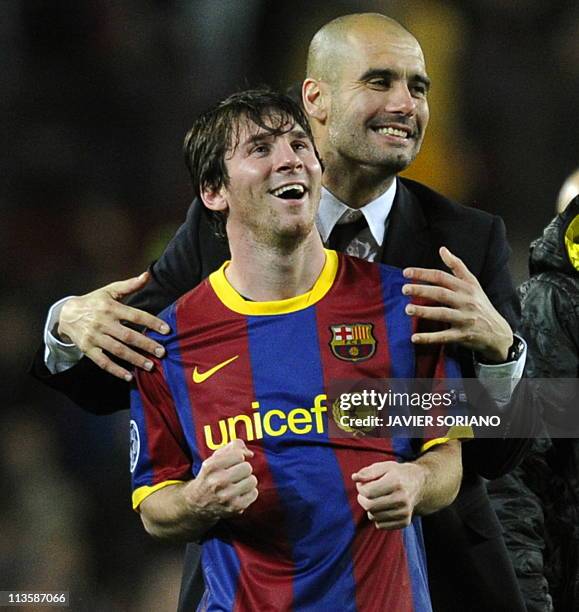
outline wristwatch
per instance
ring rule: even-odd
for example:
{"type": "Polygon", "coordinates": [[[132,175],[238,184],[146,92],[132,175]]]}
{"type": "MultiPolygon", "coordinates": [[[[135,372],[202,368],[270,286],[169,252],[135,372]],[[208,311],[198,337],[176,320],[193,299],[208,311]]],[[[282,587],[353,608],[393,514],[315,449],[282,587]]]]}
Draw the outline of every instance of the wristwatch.
{"type": "Polygon", "coordinates": [[[523,352],[524,348],[524,344],[522,340],[515,335],[513,335],[513,342],[508,351],[507,356],[505,363],[513,362],[518,360],[521,356],[523,352]]]}

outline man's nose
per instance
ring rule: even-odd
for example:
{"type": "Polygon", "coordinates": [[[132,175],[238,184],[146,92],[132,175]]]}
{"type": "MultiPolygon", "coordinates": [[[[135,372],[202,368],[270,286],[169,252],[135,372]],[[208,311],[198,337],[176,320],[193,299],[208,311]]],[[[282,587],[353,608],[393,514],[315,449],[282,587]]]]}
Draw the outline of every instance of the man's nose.
{"type": "Polygon", "coordinates": [[[412,95],[406,82],[401,81],[397,81],[390,89],[386,98],[385,109],[387,112],[398,113],[405,115],[413,115],[416,110],[416,100],[412,95]]]}
{"type": "Polygon", "coordinates": [[[275,167],[276,171],[293,171],[302,167],[303,167],[303,162],[296,150],[292,147],[290,143],[285,141],[283,142],[279,142],[275,153],[275,167]]]}

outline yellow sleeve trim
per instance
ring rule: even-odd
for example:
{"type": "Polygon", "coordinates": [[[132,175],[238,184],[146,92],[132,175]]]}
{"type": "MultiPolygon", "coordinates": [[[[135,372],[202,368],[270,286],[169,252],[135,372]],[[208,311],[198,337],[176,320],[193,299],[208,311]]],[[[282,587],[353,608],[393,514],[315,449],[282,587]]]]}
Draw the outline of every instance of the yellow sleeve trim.
{"type": "Polygon", "coordinates": [[[472,439],[474,438],[474,433],[472,427],[468,426],[452,426],[448,431],[446,437],[437,438],[430,440],[421,446],[420,453],[424,453],[435,445],[446,443],[451,440],[460,440],[462,441],[472,439]]]}
{"type": "Polygon", "coordinates": [[[338,257],[337,252],[325,249],[326,258],[324,266],[318,278],[310,291],[304,294],[283,300],[262,302],[256,302],[245,300],[230,284],[225,275],[225,270],[230,262],[225,262],[220,268],[209,276],[209,281],[216,294],[226,307],[235,312],[245,315],[270,315],[285,314],[302,310],[316,303],[323,298],[332,287],[338,268],[338,257]]]}
{"type": "Polygon", "coordinates": [[[425,452],[435,446],[438,445],[447,443],[450,439],[451,438],[445,437],[441,437],[443,438],[438,438],[430,440],[424,444],[422,446],[420,450],[421,454],[425,452]]]}
{"type": "Polygon", "coordinates": [[[139,511],[139,507],[142,502],[149,496],[153,493],[167,486],[183,483],[185,481],[175,480],[168,480],[157,484],[153,486],[142,486],[134,490],[132,496],[132,506],[135,511],[139,511]]]}

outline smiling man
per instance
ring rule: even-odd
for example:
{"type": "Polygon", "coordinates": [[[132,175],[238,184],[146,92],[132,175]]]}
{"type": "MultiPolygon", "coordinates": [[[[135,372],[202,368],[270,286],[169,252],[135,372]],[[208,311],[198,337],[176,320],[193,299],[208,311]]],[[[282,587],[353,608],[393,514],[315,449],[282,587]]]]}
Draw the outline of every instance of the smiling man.
{"type": "Polygon", "coordinates": [[[352,208],[359,208],[380,196],[393,182],[396,174],[409,166],[420,150],[429,118],[427,95],[430,85],[421,48],[417,40],[396,22],[381,15],[361,14],[336,19],[325,26],[313,37],[308,54],[307,76],[303,85],[304,104],[311,118],[316,144],[326,164],[324,187],[352,208]]]}
{"type": "Polygon", "coordinates": [[[150,372],[137,372],[131,405],[131,470],[133,474],[133,502],[148,532],[157,537],[203,541],[204,610],[346,610],[427,612],[431,609],[419,516],[447,506],[456,495],[461,479],[460,442],[446,438],[423,441],[345,434],[327,399],[332,380],[393,377],[410,378],[458,373],[458,367],[442,348],[414,349],[410,339],[415,325],[404,311],[412,299],[401,294],[404,279],[399,269],[365,262],[325,250],[314,223],[320,196],[321,168],[304,114],[290,98],[259,89],[234,95],[200,117],[186,138],[185,151],[196,192],[230,241],[231,260],[158,316],[173,330],[167,337],[154,336],[166,349],[166,358],[150,372]],[[333,329],[359,325],[364,320],[375,349],[360,359],[357,352],[334,353],[331,348],[333,329]]]}
{"type": "MultiPolygon", "coordinates": [[[[459,358],[464,377],[515,376],[516,362],[525,363],[519,351],[522,344],[510,331],[518,325],[518,303],[508,268],[509,251],[502,219],[457,205],[424,185],[396,176],[413,162],[421,147],[429,119],[428,91],[430,84],[423,52],[417,39],[396,21],[379,14],[357,14],[338,18],[323,26],[314,36],[309,49],[306,78],[302,88],[303,101],[325,169],[319,227],[323,239],[332,242],[340,229],[339,220],[352,209],[363,213],[368,227],[341,249],[364,257],[407,268],[404,275],[420,282],[404,288],[409,294],[432,299],[436,306],[408,306],[408,312],[448,324],[447,330],[413,336],[418,343],[453,342],[460,344],[459,358]]],[[[466,444],[463,455],[464,478],[455,504],[423,520],[433,608],[445,612],[525,609],[499,526],[480,475],[492,479],[509,471],[525,453],[528,440],[486,440],[466,444]]],[[[532,405],[523,401],[510,410],[512,420],[534,418],[532,405]]]]}

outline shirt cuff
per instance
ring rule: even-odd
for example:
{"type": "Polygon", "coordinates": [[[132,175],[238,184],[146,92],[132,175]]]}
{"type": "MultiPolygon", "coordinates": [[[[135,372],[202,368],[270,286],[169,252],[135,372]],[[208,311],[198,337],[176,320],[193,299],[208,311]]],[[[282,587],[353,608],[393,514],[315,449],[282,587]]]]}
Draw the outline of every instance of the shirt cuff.
{"type": "Polygon", "coordinates": [[[61,310],[65,302],[76,296],[69,296],[58,301],[50,308],[44,329],[44,341],[45,345],[44,362],[51,374],[57,374],[66,371],[78,363],[83,355],[82,351],[74,344],[65,343],[55,337],[52,331],[57,326],[61,310]]]}
{"type": "Polygon", "coordinates": [[[474,367],[477,378],[497,405],[499,409],[504,409],[510,401],[513,392],[523,375],[526,361],[527,351],[527,345],[523,338],[515,334],[514,337],[522,344],[522,348],[519,358],[515,361],[498,364],[482,364],[474,359],[474,367]]]}

